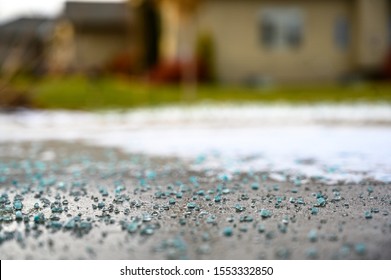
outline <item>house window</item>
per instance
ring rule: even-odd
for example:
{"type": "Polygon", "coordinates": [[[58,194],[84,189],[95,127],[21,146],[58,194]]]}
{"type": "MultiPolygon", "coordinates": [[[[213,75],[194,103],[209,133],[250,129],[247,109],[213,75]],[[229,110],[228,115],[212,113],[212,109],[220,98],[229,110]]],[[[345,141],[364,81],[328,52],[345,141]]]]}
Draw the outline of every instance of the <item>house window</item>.
{"type": "Polygon", "coordinates": [[[345,17],[338,17],[335,22],[334,32],[335,42],[338,48],[342,50],[347,50],[349,46],[350,40],[350,25],[348,19],[345,17]]]}
{"type": "Polygon", "coordinates": [[[280,49],[293,49],[299,47],[303,40],[303,14],[301,9],[297,8],[264,8],[260,14],[260,28],[262,45],[267,48],[280,49]]]}

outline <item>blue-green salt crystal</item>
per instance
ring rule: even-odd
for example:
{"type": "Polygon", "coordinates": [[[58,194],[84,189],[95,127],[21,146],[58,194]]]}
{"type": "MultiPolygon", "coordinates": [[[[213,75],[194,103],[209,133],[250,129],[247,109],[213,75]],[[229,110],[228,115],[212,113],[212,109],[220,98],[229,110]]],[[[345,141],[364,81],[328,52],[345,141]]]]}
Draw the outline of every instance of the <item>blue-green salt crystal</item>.
{"type": "Polygon", "coordinates": [[[0,183],[5,183],[7,181],[7,177],[5,176],[0,176],[0,183]]]}
{"type": "Polygon", "coordinates": [[[245,210],[245,207],[241,206],[240,204],[236,204],[234,208],[235,208],[236,212],[241,212],[245,210]]]}
{"type": "Polygon", "coordinates": [[[142,220],[144,222],[150,222],[152,220],[152,216],[149,214],[144,214],[142,220]]]}
{"type": "Polygon", "coordinates": [[[360,243],[356,244],[354,248],[355,248],[355,252],[360,255],[364,255],[366,252],[366,245],[363,243],[360,243]]]}
{"type": "Polygon", "coordinates": [[[318,197],[317,200],[317,205],[321,207],[324,207],[326,204],[326,200],[322,197],[318,197]]]}
{"type": "Polygon", "coordinates": [[[105,203],[103,202],[99,202],[97,207],[100,209],[104,208],[105,207],[105,203]]]}
{"type": "Polygon", "coordinates": [[[92,229],[92,225],[91,223],[86,221],[82,221],[79,226],[81,230],[86,232],[87,230],[87,232],[92,229]]]}
{"type": "Polygon", "coordinates": [[[204,201],[210,201],[211,199],[212,198],[208,195],[205,195],[204,199],[206,200],[204,201]]]}
{"type": "Polygon", "coordinates": [[[63,211],[64,210],[60,207],[52,207],[51,210],[53,213],[62,213],[63,211]]]}
{"type": "Polygon", "coordinates": [[[21,210],[23,207],[23,205],[21,201],[17,200],[15,202],[14,200],[13,206],[15,210],[21,210]]]}
{"type": "Polygon", "coordinates": [[[314,259],[318,257],[318,252],[316,248],[310,248],[306,250],[306,252],[307,258],[312,259],[314,259]]]}
{"type": "Polygon", "coordinates": [[[147,177],[149,180],[153,180],[156,179],[157,173],[154,171],[148,171],[147,173],[147,177]]]}
{"type": "Polygon", "coordinates": [[[269,210],[265,209],[261,209],[260,214],[261,217],[263,218],[267,218],[271,217],[271,212],[269,210]]]}
{"type": "Polygon", "coordinates": [[[189,209],[193,209],[197,207],[197,204],[193,202],[189,202],[187,205],[188,210],[189,209]]]}
{"type": "Polygon", "coordinates": [[[244,216],[240,218],[240,222],[252,222],[253,221],[253,217],[251,216],[244,216]]]}
{"type": "Polygon", "coordinates": [[[372,186],[368,186],[368,189],[367,187],[368,194],[371,194],[374,190],[372,186]]]}
{"type": "Polygon", "coordinates": [[[220,180],[225,181],[223,182],[228,182],[229,180],[229,176],[227,174],[223,174],[219,176],[220,180]]]}
{"type": "Polygon", "coordinates": [[[272,231],[270,231],[266,233],[266,238],[269,240],[273,239],[275,237],[275,233],[272,231]]]}
{"type": "Polygon", "coordinates": [[[197,156],[197,157],[195,161],[196,164],[200,164],[204,162],[206,160],[206,156],[204,155],[201,155],[197,156]]]}
{"type": "Polygon", "coordinates": [[[22,220],[23,219],[23,215],[21,211],[16,211],[15,215],[15,219],[18,221],[22,220]]]}
{"type": "Polygon", "coordinates": [[[223,235],[227,237],[229,237],[233,235],[233,229],[230,227],[225,227],[223,230],[223,235]]]}
{"type": "Polygon", "coordinates": [[[342,246],[339,251],[339,254],[344,257],[348,256],[350,253],[350,246],[346,244],[342,246]]]}
{"type": "Polygon", "coordinates": [[[140,178],[139,181],[140,186],[145,186],[147,184],[146,179],[142,178],[140,178]]]}
{"type": "MultiPolygon", "coordinates": [[[[1,221],[8,222],[12,222],[13,221],[13,217],[9,215],[5,215],[7,216],[2,216],[2,219],[0,219],[0,221],[3,220],[1,221]]],[[[1,215],[0,217],[1,218],[1,215]]]]}
{"type": "Polygon", "coordinates": [[[75,228],[76,224],[75,219],[73,218],[71,219],[67,222],[65,223],[64,228],[68,229],[72,229],[75,228]]]}
{"type": "Polygon", "coordinates": [[[60,181],[59,183],[58,181],[57,187],[60,189],[64,189],[66,185],[64,182],[60,181]]]}
{"type": "Polygon", "coordinates": [[[323,197],[323,194],[320,192],[316,193],[315,196],[316,198],[320,198],[323,197]]]}
{"type": "Polygon", "coordinates": [[[284,224],[278,224],[278,228],[281,233],[286,233],[287,231],[287,226],[284,224]]]}
{"type": "Polygon", "coordinates": [[[239,231],[243,232],[247,232],[248,231],[248,227],[244,225],[242,225],[239,229],[239,231]]]}
{"type": "Polygon", "coordinates": [[[229,194],[230,193],[230,189],[226,188],[225,187],[222,191],[223,194],[229,194]]]}
{"type": "Polygon", "coordinates": [[[379,213],[380,210],[377,208],[371,208],[371,212],[374,213],[379,213]]]}
{"type": "Polygon", "coordinates": [[[246,194],[241,194],[240,199],[243,200],[248,200],[249,198],[250,197],[246,194]]]}
{"type": "Polygon", "coordinates": [[[164,210],[169,210],[170,209],[168,205],[163,205],[162,208],[164,210]]]}
{"type": "Polygon", "coordinates": [[[255,183],[251,184],[251,189],[254,190],[258,190],[259,188],[259,184],[258,183],[255,183]]]}
{"type": "Polygon", "coordinates": [[[210,240],[210,236],[209,233],[205,232],[203,232],[202,235],[202,241],[204,241],[205,242],[210,240]]]}
{"type": "Polygon", "coordinates": [[[146,227],[142,229],[140,233],[142,235],[152,235],[154,232],[155,231],[153,227],[146,227]]]}
{"type": "Polygon", "coordinates": [[[37,224],[43,224],[45,222],[45,218],[43,213],[38,213],[38,214],[34,216],[34,222],[37,224]]]}
{"type": "Polygon", "coordinates": [[[216,217],[214,215],[212,215],[210,216],[206,219],[206,221],[209,225],[210,224],[216,224],[216,217]]]}
{"type": "Polygon", "coordinates": [[[62,228],[62,223],[58,221],[51,221],[49,225],[51,228],[56,229],[57,229],[57,230],[62,228]]]}
{"type": "Polygon", "coordinates": [[[106,188],[102,187],[100,187],[99,192],[100,192],[102,196],[108,196],[108,192],[106,188]]]}
{"type": "Polygon", "coordinates": [[[197,195],[202,196],[204,196],[205,195],[205,191],[203,190],[199,190],[197,193],[197,195]]]}
{"type": "Polygon", "coordinates": [[[154,196],[156,197],[154,198],[162,198],[163,194],[164,193],[160,191],[156,191],[158,192],[155,192],[154,196]]]}
{"type": "Polygon", "coordinates": [[[138,224],[136,222],[132,222],[128,224],[127,227],[127,231],[130,233],[135,233],[138,229],[138,224]]]}
{"type": "Polygon", "coordinates": [[[194,184],[198,184],[197,177],[193,176],[192,175],[189,179],[189,183],[190,182],[194,184]]]}
{"type": "Polygon", "coordinates": [[[60,216],[57,214],[53,214],[48,218],[51,220],[59,221],[60,220],[60,216]]]}
{"type": "Polygon", "coordinates": [[[170,198],[169,200],[169,204],[172,205],[173,205],[177,202],[176,201],[174,198],[170,198]]]}
{"type": "Polygon", "coordinates": [[[124,190],[125,190],[125,187],[122,185],[120,185],[116,187],[115,192],[117,194],[118,194],[124,190]]]}
{"type": "Polygon", "coordinates": [[[310,241],[312,242],[316,242],[318,238],[317,233],[317,231],[315,230],[311,230],[308,234],[307,236],[310,241]]]}
{"type": "Polygon", "coordinates": [[[177,192],[176,194],[176,198],[180,199],[181,198],[183,197],[183,193],[181,192],[177,192]]]}
{"type": "Polygon", "coordinates": [[[311,214],[313,215],[317,215],[319,211],[319,209],[315,207],[312,207],[311,210],[311,214]]]}
{"type": "Polygon", "coordinates": [[[265,226],[263,224],[259,224],[261,225],[258,225],[258,232],[261,233],[265,232],[265,226]]]}
{"type": "Polygon", "coordinates": [[[368,219],[372,219],[372,213],[370,211],[366,211],[364,214],[365,218],[368,219]]]}
{"type": "Polygon", "coordinates": [[[13,208],[11,206],[7,205],[8,206],[5,206],[2,210],[3,213],[13,213],[13,208]]]}
{"type": "Polygon", "coordinates": [[[221,196],[220,195],[216,195],[214,198],[214,201],[217,202],[221,202],[221,196]]]}
{"type": "Polygon", "coordinates": [[[295,203],[296,202],[294,198],[292,197],[290,197],[289,202],[291,203],[295,203]]]}

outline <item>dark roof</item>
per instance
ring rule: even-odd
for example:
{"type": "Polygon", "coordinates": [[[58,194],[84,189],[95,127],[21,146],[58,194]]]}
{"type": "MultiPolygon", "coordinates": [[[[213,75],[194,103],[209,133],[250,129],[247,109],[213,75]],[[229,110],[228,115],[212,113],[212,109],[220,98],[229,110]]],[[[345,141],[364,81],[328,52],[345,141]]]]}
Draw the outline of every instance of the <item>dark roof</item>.
{"type": "Polygon", "coordinates": [[[80,2],[68,1],[65,5],[64,17],[70,20],[74,25],[78,26],[89,27],[126,26],[129,19],[129,10],[127,4],[124,2],[115,3],[111,2],[80,2]]]}
{"type": "Polygon", "coordinates": [[[43,17],[22,17],[15,19],[0,25],[0,35],[1,39],[15,38],[28,37],[33,37],[41,39],[48,37],[52,29],[54,22],[52,19],[43,17]]]}

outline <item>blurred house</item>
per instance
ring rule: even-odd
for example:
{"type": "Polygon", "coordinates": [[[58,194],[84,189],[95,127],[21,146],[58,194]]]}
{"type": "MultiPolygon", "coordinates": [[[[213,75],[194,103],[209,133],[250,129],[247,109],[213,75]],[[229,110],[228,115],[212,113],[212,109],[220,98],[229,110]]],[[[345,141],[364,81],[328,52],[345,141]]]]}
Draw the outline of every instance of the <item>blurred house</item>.
{"type": "Polygon", "coordinates": [[[190,55],[194,55],[199,38],[206,35],[211,38],[215,55],[214,62],[218,80],[228,82],[250,82],[255,83],[270,80],[281,82],[333,81],[356,74],[376,73],[381,69],[390,46],[390,0],[217,0],[159,0],[159,6],[162,14],[161,59],[165,61],[187,60],[190,55]]]}
{"type": "Polygon", "coordinates": [[[369,76],[380,72],[390,52],[391,32],[391,0],[124,0],[124,2],[66,2],[62,15],[54,20],[39,18],[20,18],[0,26],[0,70],[11,72],[21,67],[37,72],[44,70],[61,73],[69,71],[107,71],[137,74],[142,74],[149,70],[153,73],[160,68],[161,78],[172,76],[194,81],[200,70],[204,68],[220,82],[260,84],[270,81],[283,82],[302,82],[333,81],[350,78],[358,75],[369,76]]]}
{"type": "Polygon", "coordinates": [[[41,17],[21,17],[0,25],[0,72],[5,75],[10,75],[19,70],[37,73],[42,73],[45,69],[46,48],[50,39],[54,24],[54,21],[50,19],[41,17]]]}
{"type": "Polygon", "coordinates": [[[101,70],[106,67],[115,66],[116,61],[119,61],[117,66],[124,68],[130,67],[132,50],[131,25],[132,17],[128,6],[126,2],[119,3],[113,2],[76,2],[70,1],[65,3],[65,8],[61,17],[62,22],[66,22],[72,28],[73,44],[72,48],[73,56],[71,64],[73,69],[82,71],[91,70],[101,70]]]}

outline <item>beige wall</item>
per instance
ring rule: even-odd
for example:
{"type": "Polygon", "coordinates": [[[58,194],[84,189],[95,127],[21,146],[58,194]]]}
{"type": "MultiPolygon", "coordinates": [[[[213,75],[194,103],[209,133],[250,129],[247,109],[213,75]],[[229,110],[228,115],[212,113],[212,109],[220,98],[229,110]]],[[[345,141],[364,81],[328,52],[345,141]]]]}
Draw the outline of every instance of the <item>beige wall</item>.
{"type": "Polygon", "coordinates": [[[353,8],[350,0],[334,0],[320,1],[296,0],[292,1],[274,0],[258,0],[234,1],[206,0],[198,13],[198,26],[200,32],[211,32],[215,41],[217,60],[217,73],[221,80],[225,81],[240,82],[252,75],[264,75],[280,81],[321,80],[327,80],[334,79],[352,69],[352,52],[339,49],[335,44],[334,35],[334,21],[339,16],[345,16],[352,20],[353,8]],[[304,39],[301,46],[296,50],[286,49],[274,50],[266,49],[262,46],[260,38],[259,15],[262,9],[270,6],[285,6],[302,8],[304,19],[304,39]]]}
{"type": "Polygon", "coordinates": [[[77,69],[87,69],[93,67],[100,67],[104,66],[116,55],[125,51],[129,50],[129,42],[127,38],[124,34],[112,34],[109,32],[88,32],[78,33],[78,31],[75,35],[74,44],[75,48],[74,65],[77,69]]]}
{"type": "Polygon", "coordinates": [[[355,51],[357,60],[356,59],[357,66],[365,70],[370,70],[375,69],[383,62],[389,48],[388,35],[387,37],[388,32],[387,28],[389,18],[387,0],[357,0],[355,10],[357,28],[359,31],[356,41],[357,46],[355,51]]]}

